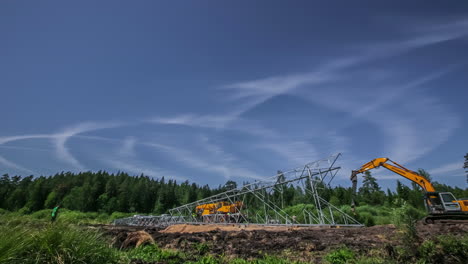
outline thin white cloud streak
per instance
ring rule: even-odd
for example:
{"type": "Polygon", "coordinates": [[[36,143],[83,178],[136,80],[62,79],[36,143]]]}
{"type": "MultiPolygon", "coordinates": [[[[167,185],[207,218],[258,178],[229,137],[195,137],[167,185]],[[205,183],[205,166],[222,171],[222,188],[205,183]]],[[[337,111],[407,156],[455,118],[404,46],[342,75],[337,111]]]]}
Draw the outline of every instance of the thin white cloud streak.
{"type": "Polygon", "coordinates": [[[66,146],[66,142],[72,137],[84,133],[99,130],[113,128],[125,125],[119,122],[102,122],[98,123],[94,122],[84,122],[67,128],[56,134],[54,134],[53,141],[55,148],[56,154],[58,158],[68,163],[81,170],[85,170],[85,167],[74,157],[66,146]]]}
{"type": "Polygon", "coordinates": [[[226,161],[211,159],[207,160],[200,157],[204,156],[199,153],[196,154],[182,149],[161,144],[155,143],[145,143],[146,146],[152,147],[161,151],[171,156],[176,160],[187,166],[207,171],[213,173],[221,175],[228,180],[233,176],[245,178],[260,179],[264,179],[264,177],[260,176],[253,172],[249,170],[235,166],[229,166],[223,163],[226,161]]]}
{"type": "MultiPolygon", "coordinates": [[[[6,144],[7,143],[21,140],[38,139],[48,139],[53,137],[53,135],[45,134],[33,134],[31,135],[26,135],[10,136],[0,137],[0,145],[6,144]]],[[[0,158],[0,163],[4,165],[5,166],[18,170],[24,171],[33,174],[35,173],[31,170],[22,166],[7,160],[5,158],[1,157],[0,158]]]]}
{"type": "Polygon", "coordinates": [[[44,139],[51,138],[55,137],[51,134],[33,134],[29,135],[24,135],[10,136],[0,137],[0,145],[10,142],[22,140],[35,139],[44,139]]]}
{"type": "Polygon", "coordinates": [[[26,147],[16,146],[8,146],[0,145],[0,148],[6,149],[23,150],[41,151],[51,151],[51,149],[43,148],[26,147]]]}
{"type": "Polygon", "coordinates": [[[432,175],[437,175],[456,174],[463,174],[464,170],[463,168],[464,164],[464,162],[463,161],[459,161],[457,162],[449,163],[434,169],[428,170],[428,172],[432,175]]]}
{"type": "Polygon", "coordinates": [[[352,57],[346,58],[337,59],[319,66],[315,71],[301,74],[293,74],[282,76],[276,76],[250,81],[236,83],[228,85],[222,88],[229,90],[233,93],[231,99],[236,100],[243,100],[241,104],[230,114],[236,118],[241,116],[245,113],[259,105],[276,96],[289,93],[305,85],[317,85],[327,83],[338,77],[335,75],[339,70],[356,64],[360,59],[352,57]]]}
{"type": "Polygon", "coordinates": [[[136,156],[135,150],[135,146],[137,143],[137,142],[136,138],[132,137],[127,137],[123,142],[123,144],[120,150],[119,149],[119,154],[125,157],[132,157],[136,156]]]}
{"type": "MultiPolygon", "coordinates": [[[[209,128],[236,131],[248,134],[252,136],[261,138],[261,143],[255,144],[255,147],[273,150],[280,155],[286,158],[292,165],[297,166],[318,158],[317,153],[312,145],[305,141],[294,141],[285,138],[279,133],[271,129],[269,129],[256,122],[238,117],[234,121],[231,116],[207,116],[185,115],[168,118],[154,118],[150,120],[151,123],[166,124],[177,124],[192,127],[209,128]]],[[[333,139],[334,145],[337,149],[341,149],[344,138],[340,136],[333,139]],[[340,147],[336,147],[339,143],[340,147]]],[[[219,146],[216,150],[211,144],[211,151],[219,153],[219,146]]],[[[205,143],[203,147],[210,148],[206,139],[202,139],[205,143]]],[[[227,155],[224,151],[223,155],[216,155],[218,157],[227,155]]],[[[230,159],[235,159],[231,154],[230,159]]]]}
{"type": "Polygon", "coordinates": [[[31,174],[35,174],[35,172],[19,165],[6,159],[1,156],[0,157],[0,164],[1,164],[7,167],[17,170],[23,171],[31,174]]]}
{"type": "MultiPolygon", "coordinates": [[[[76,136],[80,134],[97,130],[119,127],[124,125],[124,123],[112,122],[103,122],[99,123],[91,122],[85,122],[66,128],[61,131],[57,133],[45,134],[34,134],[26,135],[10,136],[0,137],[0,145],[15,141],[35,139],[48,139],[52,140],[55,150],[57,157],[62,160],[68,163],[81,170],[85,169],[83,165],[71,154],[69,150],[66,146],[66,142],[72,137],[76,136]]],[[[17,167],[22,168],[22,170],[30,170],[22,167],[16,164],[17,167]]]]}
{"type": "Polygon", "coordinates": [[[257,144],[257,148],[258,147],[271,150],[287,159],[288,162],[293,166],[299,166],[318,159],[323,157],[320,157],[315,149],[312,145],[305,141],[269,141],[271,142],[257,144]]]}
{"type": "Polygon", "coordinates": [[[318,88],[305,90],[297,95],[315,104],[324,106],[330,109],[350,113],[352,118],[360,118],[379,127],[385,136],[381,142],[386,146],[388,155],[397,160],[413,161],[427,153],[447,140],[451,134],[459,125],[459,120],[458,116],[450,112],[447,107],[435,99],[425,94],[425,90],[417,92],[420,87],[446,74],[449,70],[439,71],[402,85],[396,86],[386,86],[381,89],[385,96],[368,97],[371,95],[382,94],[374,88],[379,84],[369,84],[369,89],[351,90],[343,89],[342,85],[336,85],[332,88],[322,89],[318,88]],[[364,104],[364,108],[356,107],[364,104]],[[368,106],[366,102],[370,102],[368,106]]]}
{"type": "Polygon", "coordinates": [[[172,117],[156,117],[145,120],[147,121],[145,122],[171,125],[180,125],[198,127],[211,128],[220,129],[224,128],[227,124],[236,118],[232,115],[228,114],[224,115],[204,115],[186,114],[181,115],[177,115],[172,117]]]}

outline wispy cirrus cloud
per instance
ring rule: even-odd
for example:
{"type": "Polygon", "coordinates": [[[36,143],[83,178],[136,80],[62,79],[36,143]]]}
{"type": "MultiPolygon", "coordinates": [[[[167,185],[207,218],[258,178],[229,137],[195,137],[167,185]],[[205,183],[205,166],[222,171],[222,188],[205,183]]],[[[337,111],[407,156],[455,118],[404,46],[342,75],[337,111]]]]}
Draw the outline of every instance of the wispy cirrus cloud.
{"type": "Polygon", "coordinates": [[[287,141],[272,141],[261,143],[257,145],[258,147],[270,150],[287,159],[290,164],[294,166],[298,166],[322,158],[315,148],[307,141],[294,141],[291,140],[287,141]]]}
{"type": "Polygon", "coordinates": [[[35,174],[35,172],[27,168],[21,166],[13,162],[8,160],[1,156],[0,157],[0,164],[2,164],[4,166],[17,170],[25,172],[32,174],[35,174]]]}
{"type": "Polygon", "coordinates": [[[30,135],[24,135],[8,136],[0,137],[0,145],[3,144],[10,142],[22,140],[35,139],[43,139],[52,138],[55,136],[52,134],[32,134],[30,135]]]}
{"type": "Polygon", "coordinates": [[[88,132],[104,129],[114,128],[119,127],[125,124],[121,122],[84,122],[64,129],[60,132],[53,135],[52,139],[54,144],[57,157],[62,160],[70,164],[76,168],[81,170],[85,170],[85,167],[74,157],[66,146],[66,142],[71,138],[77,135],[88,132]]]}
{"type": "MultiPolygon", "coordinates": [[[[284,76],[276,76],[239,83],[229,86],[234,92],[233,99],[249,99],[250,105],[242,111],[250,109],[274,96],[282,94],[293,94],[305,98],[314,104],[321,105],[334,110],[350,113],[352,118],[347,122],[352,122],[354,118],[362,119],[377,126],[385,136],[382,142],[387,148],[386,152],[395,159],[410,161],[419,158],[447,140],[450,135],[459,125],[459,117],[437,99],[416,90],[453,70],[454,66],[404,83],[391,85],[380,82],[370,82],[356,89],[348,89],[348,83],[340,83],[349,78],[347,71],[359,67],[374,60],[393,56],[419,48],[467,36],[466,20],[447,23],[443,25],[434,25],[419,29],[413,36],[404,39],[382,44],[376,43],[361,48],[361,56],[350,57],[343,63],[331,63],[332,67],[318,67],[316,71],[303,74],[295,74],[284,76]],[[435,126],[428,123],[436,123],[441,125],[435,126]]],[[[395,72],[391,76],[396,79],[395,72]]]]}
{"type": "Polygon", "coordinates": [[[431,175],[443,175],[456,176],[463,175],[464,173],[464,168],[463,170],[464,162],[462,160],[455,162],[446,164],[436,168],[428,170],[431,175]]]}
{"type": "Polygon", "coordinates": [[[177,115],[170,117],[155,117],[144,120],[147,122],[152,123],[171,125],[180,125],[196,127],[215,128],[217,129],[226,127],[227,124],[235,119],[235,116],[231,114],[219,115],[207,115],[185,114],[177,115]]]}
{"type": "Polygon", "coordinates": [[[136,155],[135,148],[135,147],[137,143],[137,139],[134,137],[127,137],[123,142],[123,144],[120,150],[119,149],[119,154],[125,157],[133,157],[136,155]]]}
{"type": "MultiPolygon", "coordinates": [[[[66,146],[67,141],[71,138],[80,134],[97,130],[111,128],[119,127],[124,125],[124,123],[116,122],[83,122],[75,125],[64,129],[57,133],[43,134],[18,135],[14,136],[8,136],[0,137],[0,145],[16,141],[36,139],[51,139],[54,146],[54,150],[58,158],[64,161],[78,169],[83,170],[86,168],[74,157],[66,146]]],[[[30,170],[19,165],[4,160],[3,164],[13,168],[31,172],[30,170]]]]}
{"type": "MultiPolygon", "coordinates": [[[[46,139],[53,138],[53,135],[45,134],[32,134],[30,135],[24,135],[8,136],[0,137],[0,145],[2,145],[11,142],[23,140],[38,139],[46,139]]],[[[31,170],[27,168],[10,161],[2,157],[0,157],[0,164],[2,164],[7,167],[17,170],[22,171],[33,174],[35,173],[31,170]]]]}
{"type": "MultiPolygon", "coordinates": [[[[219,130],[236,130],[250,135],[258,145],[273,151],[293,163],[302,163],[315,159],[323,149],[313,145],[307,136],[292,138],[289,134],[283,135],[274,128],[255,120],[248,120],[249,111],[278,95],[291,94],[305,98],[309,103],[349,114],[348,123],[362,120],[375,126],[378,130],[380,141],[371,143],[384,145],[386,153],[394,159],[408,162],[419,158],[447,140],[460,123],[460,118],[450,110],[449,106],[417,89],[444,75],[448,70],[428,74],[419,79],[392,84],[377,81],[364,83],[362,87],[350,87],[345,81],[346,77],[353,79],[366,76],[354,76],[354,69],[361,67],[367,72],[364,65],[383,58],[387,58],[417,49],[467,36],[467,19],[453,22],[419,26],[408,30],[412,36],[384,43],[374,43],[356,48],[357,52],[348,56],[332,58],[328,61],[322,62],[308,72],[292,73],[232,83],[220,88],[230,103],[221,114],[216,113],[201,115],[192,113],[186,114],[177,114],[167,117],[154,117],[144,122],[165,125],[180,125],[219,130]]],[[[156,145],[175,160],[179,160],[191,167],[222,175],[227,179],[237,175],[247,175],[252,178],[261,177],[254,172],[234,163],[240,159],[217,145],[202,139],[204,151],[210,155],[204,156],[187,146],[183,149],[161,145],[156,145]]],[[[19,140],[38,139],[50,139],[53,143],[55,154],[59,159],[81,170],[86,169],[67,144],[71,138],[103,139],[104,138],[82,135],[92,131],[121,127],[123,123],[105,122],[87,122],[68,127],[56,133],[5,137],[0,137],[0,145],[19,140]]],[[[134,137],[128,137],[122,141],[115,141],[123,144],[119,153],[122,157],[110,157],[110,163],[118,167],[135,172],[145,171],[154,175],[162,172],[160,168],[149,166],[130,159],[136,156],[136,146],[145,143],[134,137]]],[[[350,139],[337,130],[319,135],[322,139],[321,144],[333,142],[334,146],[325,149],[333,153],[337,149],[345,152],[350,139]]],[[[1,158],[0,163],[19,169],[23,167],[1,158]]],[[[400,76],[384,69],[388,77],[401,80],[400,76]]],[[[312,125],[304,129],[308,134],[312,125]]],[[[340,123],[337,127],[346,127],[340,123]]]]}
{"type": "Polygon", "coordinates": [[[222,151],[223,155],[219,159],[220,149],[217,149],[213,154],[217,154],[219,158],[213,158],[213,157],[205,159],[199,152],[193,153],[187,150],[157,143],[146,143],[145,145],[159,150],[173,157],[174,160],[180,162],[184,165],[194,168],[217,174],[222,176],[226,179],[231,179],[231,177],[245,178],[258,179],[264,179],[264,177],[253,172],[247,169],[240,167],[239,164],[229,164],[230,158],[226,159],[226,155],[222,151]]]}

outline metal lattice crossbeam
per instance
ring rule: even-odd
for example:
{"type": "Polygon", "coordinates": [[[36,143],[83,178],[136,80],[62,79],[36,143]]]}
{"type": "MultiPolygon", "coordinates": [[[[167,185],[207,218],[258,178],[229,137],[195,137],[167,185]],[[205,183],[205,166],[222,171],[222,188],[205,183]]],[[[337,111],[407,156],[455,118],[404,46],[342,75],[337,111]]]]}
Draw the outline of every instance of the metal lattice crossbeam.
{"type": "Polygon", "coordinates": [[[137,216],[115,220],[115,224],[147,226],[166,226],[177,223],[206,224],[216,223],[221,224],[241,223],[246,224],[269,225],[323,226],[363,226],[358,221],[321,197],[321,193],[334,178],[340,168],[334,165],[341,154],[337,154],[324,159],[308,163],[301,167],[284,172],[278,171],[277,175],[230,190],[193,202],[169,210],[169,215],[153,216],[137,216]],[[235,211],[227,213],[218,212],[202,215],[196,213],[197,206],[221,203],[241,205],[233,207],[235,211]],[[294,210],[284,207],[284,195],[286,190],[292,190],[302,193],[307,200],[298,205],[294,210]]]}

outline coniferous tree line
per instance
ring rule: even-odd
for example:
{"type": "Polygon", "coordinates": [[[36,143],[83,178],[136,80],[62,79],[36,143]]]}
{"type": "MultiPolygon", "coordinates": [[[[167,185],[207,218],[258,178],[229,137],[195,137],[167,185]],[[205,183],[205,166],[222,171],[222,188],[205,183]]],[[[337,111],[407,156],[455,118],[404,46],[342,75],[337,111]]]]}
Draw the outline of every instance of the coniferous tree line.
{"type": "MultiPolygon", "coordinates": [[[[87,212],[132,212],[161,214],[176,206],[192,202],[237,187],[237,183],[229,180],[225,185],[211,188],[207,185],[201,186],[195,183],[184,182],[178,183],[174,180],[154,179],[143,175],[135,177],[122,172],[113,174],[103,171],[98,172],[66,173],[62,172],[49,177],[26,177],[3,175],[0,179],[0,207],[7,210],[28,213],[44,209],[49,209],[59,204],[63,207],[72,210],[87,212]]],[[[367,171],[361,178],[362,182],[356,197],[357,205],[381,205],[392,206],[399,202],[404,201],[417,208],[424,209],[423,194],[418,185],[412,184],[408,186],[398,180],[395,193],[388,189],[383,191],[374,177],[367,171]]],[[[269,193],[267,198],[273,201],[281,207],[285,207],[301,203],[310,203],[311,199],[310,194],[302,188],[285,184],[277,186],[273,192],[269,193]]],[[[321,196],[335,206],[350,205],[352,197],[352,189],[339,186],[333,187],[321,184],[318,189],[321,196]]],[[[468,190],[432,182],[438,191],[448,191],[453,193],[457,198],[468,197],[468,190]]],[[[429,174],[423,170],[419,170],[420,174],[430,178],[429,174]]],[[[281,175],[279,173],[278,183],[282,182],[281,175]]],[[[306,183],[306,188],[310,185],[306,183]]]]}

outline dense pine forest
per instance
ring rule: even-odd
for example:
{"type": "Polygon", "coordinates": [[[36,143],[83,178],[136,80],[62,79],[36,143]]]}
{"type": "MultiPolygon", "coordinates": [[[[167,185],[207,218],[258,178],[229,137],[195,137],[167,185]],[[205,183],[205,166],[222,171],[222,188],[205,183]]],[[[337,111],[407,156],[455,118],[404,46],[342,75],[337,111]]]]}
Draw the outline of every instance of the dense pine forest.
{"type": "MultiPolygon", "coordinates": [[[[26,177],[3,175],[0,180],[0,208],[10,211],[19,211],[23,213],[30,213],[44,209],[52,208],[58,204],[67,209],[85,212],[103,212],[109,214],[113,212],[131,212],[161,214],[176,206],[195,201],[238,186],[237,182],[229,181],[224,185],[213,188],[207,185],[203,186],[186,181],[179,183],[174,180],[166,180],[165,178],[155,179],[143,175],[135,177],[123,172],[113,174],[103,171],[96,172],[83,172],[79,173],[63,172],[47,177],[38,177],[30,176],[26,177]]],[[[358,190],[356,199],[359,205],[378,205],[390,207],[404,201],[416,208],[423,209],[422,191],[414,184],[405,185],[399,180],[395,191],[387,190],[382,190],[375,178],[368,171],[363,177],[361,186],[358,190]]],[[[321,195],[333,204],[339,206],[351,204],[351,188],[346,188],[339,186],[321,186],[321,195]]],[[[282,199],[284,207],[302,203],[308,203],[308,198],[301,189],[290,186],[283,191],[282,199]]],[[[435,188],[440,191],[448,191],[453,193],[457,198],[468,197],[468,189],[463,189],[434,182],[435,188]]],[[[430,178],[429,174],[423,170],[419,170],[420,174],[430,178]]]]}

